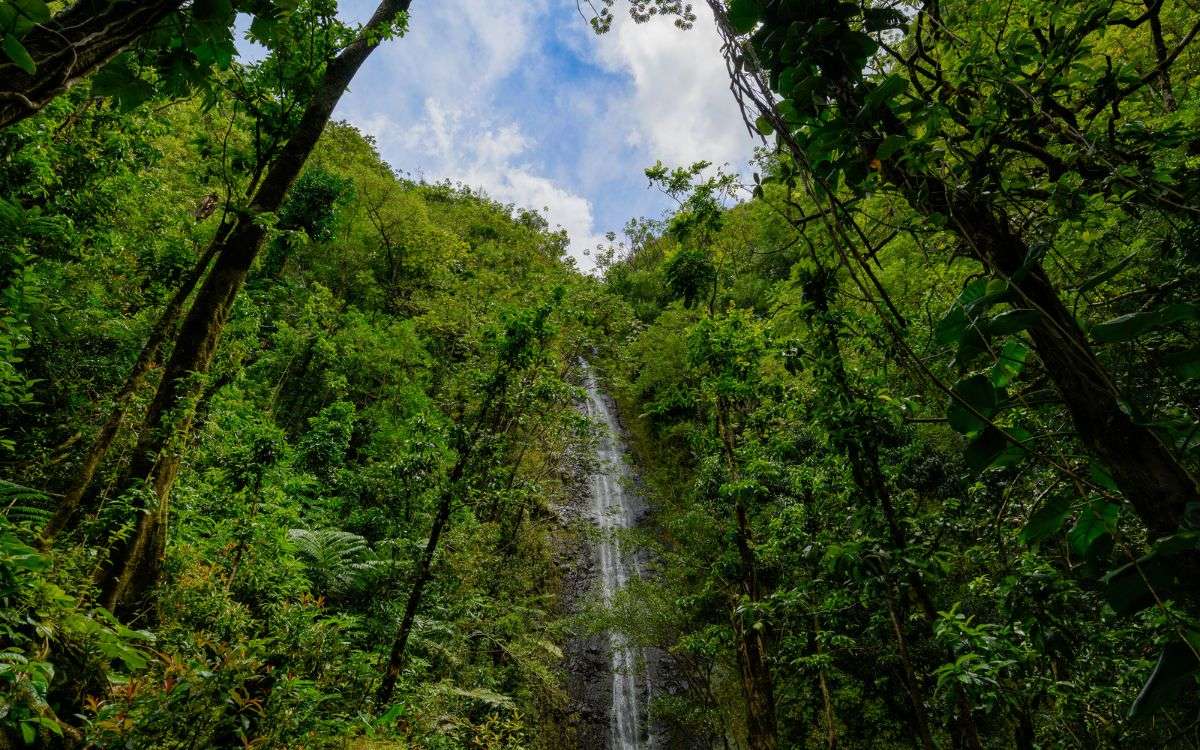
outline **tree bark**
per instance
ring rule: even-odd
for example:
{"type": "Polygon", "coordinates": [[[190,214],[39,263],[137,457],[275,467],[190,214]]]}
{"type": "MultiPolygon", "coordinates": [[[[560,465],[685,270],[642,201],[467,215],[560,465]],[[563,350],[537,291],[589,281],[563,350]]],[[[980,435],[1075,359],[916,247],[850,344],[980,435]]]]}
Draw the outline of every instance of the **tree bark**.
{"type": "Polygon", "coordinates": [[[107,455],[124,420],[129,403],[157,361],[160,349],[175,326],[186,301],[209,266],[216,251],[216,245],[210,245],[185,281],[169,301],[157,321],[124,383],[116,395],[108,417],[93,441],[54,515],[42,532],[42,544],[47,547],[58,534],[72,523],[87,490],[107,455]]]}
{"type": "Polygon", "coordinates": [[[409,7],[411,0],[383,0],[370,20],[367,29],[329,63],[291,138],[272,162],[254,194],[247,211],[228,234],[213,241],[217,260],[198,292],[179,332],[173,352],[147,414],[128,475],[135,483],[144,477],[154,499],[150,503],[145,493],[137,493],[133,505],[138,517],[131,535],[114,546],[106,563],[97,570],[96,580],[101,592],[100,603],[108,609],[141,607],[150,589],[157,583],[162,561],[162,548],[171,488],[180,468],[180,451],[192,424],[187,404],[195,394],[196,376],[207,374],[232,306],[263,243],[267,230],[255,220],[258,215],[276,212],[317,143],[336,106],[357,71],[380,42],[374,32],[380,25],[389,24],[409,7]]]}
{"type": "MultiPolygon", "coordinates": [[[[826,676],[826,670],[824,666],[818,666],[818,686],[822,696],[823,714],[826,732],[826,744],[827,750],[837,750],[838,744],[836,722],[831,693],[826,676]]],[[[818,614],[813,614],[812,619],[813,623],[812,640],[814,651],[818,657],[822,656],[822,649],[820,641],[820,622],[818,614]]]]}
{"type": "Polygon", "coordinates": [[[443,531],[448,522],[452,507],[453,490],[444,493],[440,501],[438,510],[409,595],[403,617],[390,651],[388,663],[379,689],[376,696],[376,705],[381,708],[391,702],[397,681],[404,665],[407,642],[410,636],[416,613],[423,597],[424,589],[432,575],[432,563],[443,531]]]}
{"type": "Polygon", "coordinates": [[[36,26],[20,40],[35,62],[36,69],[32,76],[7,60],[0,63],[0,128],[9,126],[35,113],[67,89],[105,64],[182,5],[182,0],[81,0],[43,25],[36,26]]]}
{"type": "MultiPolygon", "coordinates": [[[[772,675],[768,660],[767,633],[766,623],[756,622],[748,627],[741,609],[739,596],[730,615],[737,643],[737,652],[747,710],[747,729],[749,750],[774,750],[779,746],[772,675]]],[[[761,600],[751,528],[746,508],[740,497],[735,502],[736,540],[740,562],[741,592],[753,605],[761,600]]],[[[739,474],[735,458],[733,429],[730,423],[728,405],[719,398],[716,410],[720,436],[730,478],[737,482],[739,474]]]]}
{"type": "Polygon", "coordinates": [[[989,270],[1008,281],[1022,302],[1040,313],[1038,322],[1029,330],[1034,348],[1063,401],[1085,448],[1105,465],[1119,489],[1155,538],[1177,532],[1188,504],[1200,498],[1195,480],[1152,429],[1139,424],[1123,409],[1111,377],[1098,359],[1073,315],[1063,303],[1041,264],[1033,259],[1030,246],[1012,229],[1003,213],[956,193],[938,179],[889,173],[889,180],[899,185],[911,204],[926,213],[937,211],[946,214],[977,257],[989,270]]]}

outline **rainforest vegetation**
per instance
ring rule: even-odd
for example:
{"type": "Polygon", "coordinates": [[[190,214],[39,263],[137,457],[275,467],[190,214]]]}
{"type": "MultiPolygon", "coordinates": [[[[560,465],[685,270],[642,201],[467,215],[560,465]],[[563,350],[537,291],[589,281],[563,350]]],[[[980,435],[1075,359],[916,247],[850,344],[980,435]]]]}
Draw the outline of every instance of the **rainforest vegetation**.
{"type": "Polygon", "coordinates": [[[330,0],[0,0],[0,748],[585,748],[567,653],[580,638],[618,632],[655,676],[638,746],[726,749],[1200,748],[1200,46],[1196,0],[713,0],[698,9],[678,0],[598,0],[579,9],[602,39],[618,15],[670,17],[685,35],[716,19],[734,95],[761,147],[753,165],[654,164],[644,174],[675,205],[669,216],[636,217],[596,253],[596,272],[580,272],[565,234],[538,212],[499,203],[471,187],[412,178],[382,159],[376,141],[334,115],[342,94],[379,45],[403,45],[424,4],[384,0],[364,25],[347,23],[330,0]],[[650,571],[609,597],[573,596],[567,579],[594,547],[596,530],[568,511],[586,503],[599,428],[581,407],[592,371],[616,405],[648,515],[620,539],[650,571]]]}

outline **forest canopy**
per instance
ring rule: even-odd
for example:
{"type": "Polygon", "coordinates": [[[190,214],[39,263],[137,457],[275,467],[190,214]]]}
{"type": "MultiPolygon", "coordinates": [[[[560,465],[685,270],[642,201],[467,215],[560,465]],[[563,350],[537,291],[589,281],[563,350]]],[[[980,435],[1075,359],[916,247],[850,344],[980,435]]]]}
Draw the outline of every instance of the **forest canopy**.
{"type": "Polygon", "coordinates": [[[338,109],[345,92],[381,45],[402,45],[423,4],[385,0],[360,24],[326,0],[0,0],[0,748],[826,748],[1200,748],[1200,55],[1200,8],[1190,0],[835,2],[831,0],[602,0],[577,6],[600,43],[623,15],[643,24],[663,15],[687,35],[717,28],[731,91],[759,148],[752,165],[652,164],[643,175],[671,210],[635,218],[595,251],[596,272],[581,273],[567,233],[538,211],[496,201],[474,186],[409,176],[338,109]],[[618,523],[601,502],[627,503],[618,523]]]}

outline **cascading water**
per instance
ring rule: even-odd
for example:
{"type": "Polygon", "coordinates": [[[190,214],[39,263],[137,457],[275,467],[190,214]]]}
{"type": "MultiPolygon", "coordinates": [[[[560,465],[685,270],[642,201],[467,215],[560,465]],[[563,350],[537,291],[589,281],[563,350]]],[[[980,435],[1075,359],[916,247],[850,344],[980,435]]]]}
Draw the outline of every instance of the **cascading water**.
{"type": "MultiPolygon", "coordinates": [[[[590,366],[583,364],[587,394],[586,413],[601,429],[596,448],[597,468],[589,479],[593,517],[601,532],[597,551],[602,590],[606,602],[632,578],[641,577],[641,566],[636,554],[622,549],[618,535],[621,530],[633,528],[642,510],[641,502],[635,493],[626,490],[631,473],[624,457],[624,447],[612,408],[600,390],[590,366]]],[[[643,705],[650,697],[650,680],[640,684],[637,676],[639,650],[631,646],[621,633],[609,633],[612,675],[609,744],[609,750],[647,750],[654,745],[652,734],[647,731],[643,705]]]]}

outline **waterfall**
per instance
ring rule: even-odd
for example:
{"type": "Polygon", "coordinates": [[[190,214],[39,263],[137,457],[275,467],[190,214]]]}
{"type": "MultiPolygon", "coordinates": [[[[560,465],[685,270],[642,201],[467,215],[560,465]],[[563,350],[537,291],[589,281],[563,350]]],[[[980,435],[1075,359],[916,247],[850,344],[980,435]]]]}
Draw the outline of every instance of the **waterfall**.
{"type": "MultiPolygon", "coordinates": [[[[596,448],[597,468],[590,478],[590,491],[593,517],[602,534],[597,546],[598,570],[606,603],[631,578],[641,577],[641,566],[636,553],[622,549],[616,532],[634,527],[642,510],[641,501],[628,487],[631,474],[624,457],[625,449],[610,401],[599,391],[593,370],[585,363],[583,367],[587,392],[586,414],[601,428],[596,448]]],[[[611,696],[609,750],[648,750],[654,743],[648,730],[643,703],[649,700],[651,689],[649,676],[642,685],[637,678],[639,650],[629,644],[622,634],[610,631],[611,671],[611,696]]]]}

